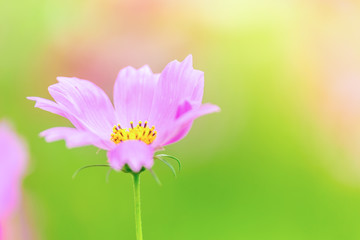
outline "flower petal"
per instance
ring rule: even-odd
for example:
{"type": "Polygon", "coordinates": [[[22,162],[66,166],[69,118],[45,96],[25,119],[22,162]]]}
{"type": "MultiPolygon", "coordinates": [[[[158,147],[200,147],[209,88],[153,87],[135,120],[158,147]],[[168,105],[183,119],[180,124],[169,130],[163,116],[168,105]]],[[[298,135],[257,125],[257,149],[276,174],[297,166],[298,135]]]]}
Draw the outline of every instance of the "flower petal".
{"type": "Polygon", "coordinates": [[[7,122],[3,121],[0,121],[0,154],[1,152],[0,161],[0,220],[8,216],[14,209],[18,204],[20,200],[21,188],[21,181],[23,177],[27,164],[28,156],[27,148],[25,142],[18,136],[16,134],[7,122]]]}
{"type": "Polygon", "coordinates": [[[63,108],[53,101],[46,99],[38,97],[27,97],[28,100],[31,100],[36,102],[35,105],[36,108],[39,108],[44,110],[61,116],[66,117],[66,112],[63,108]]]}
{"type": "Polygon", "coordinates": [[[158,137],[153,144],[157,147],[159,146],[163,146],[171,144],[180,140],[186,136],[191,128],[193,121],[197,118],[207,114],[220,111],[220,108],[218,106],[207,103],[208,104],[203,104],[199,107],[194,107],[187,111],[176,120],[173,125],[168,127],[163,134],[158,137]]]}
{"type": "Polygon", "coordinates": [[[64,139],[69,148],[87,145],[91,144],[104,149],[108,149],[111,145],[110,136],[112,130],[112,126],[116,124],[114,109],[108,97],[101,89],[91,82],[74,78],[69,78],[59,77],[58,80],[60,82],[49,87],[49,92],[57,102],[41,98],[35,97],[28,97],[28,99],[36,101],[35,107],[54,113],[69,119],[76,129],[68,128],[54,128],[45,131],[40,135],[46,137],[46,141],[52,141],[64,139]]]}
{"type": "Polygon", "coordinates": [[[116,123],[114,109],[107,95],[103,91],[103,90],[94,84],[88,81],[75,78],[58,77],[57,79],[59,83],[49,86],[49,92],[51,95],[60,106],[64,107],[67,111],[78,119],[86,129],[97,135],[104,140],[108,139],[112,128],[116,123]]]}
{"type": "Polygon", "coordinates": [[[153,157],[154,153],[154,149],[150,146],[141,141],[134,140],[130,140],[118,144],[113,150],[108,151],[108,160],[111,167],[119,172],[123,168],[125,164],[128,164],[131,169],[135,172],[139,172],[142,167],[149,169],[153,166],[154,162],[153,157]]]}
{"type": "Polygon", "coordinates": [[[84,125],[64,107],[53,101],[46,99],[38,97],[27,97],[27,99],[31,100],[36,102],[35,107],[61,116],[67,118],[77,129],[86,130],[86,127],[82,126],[84,125]]]}
{"type": "MultiPolygon", "coordinates": [[[[74,78],[57,77],[59,83],[49,86],[49,92],[55,100],[56,102],[41,98],[35,97],[28,97],[28,99],[36,101],[35,107],[57,114],[66,118],[79,130],[74,137],[70,138],[69,131],[65,131],[60,139],[64,139],[70,141],[67,145],[71,147],[84,145],[88,145],[89,141],[94,142],[96,146],[101,146],[106,149],[104,145],[110,145],[110,135],[112,131],[112,127],[116,124],[114,109],[107,95],[96,85],[86,80],[82,80],[74,78]],[[76,142],[81,139],[84,139],[84,143],[76,142]],[[85,142],[85,135],[90,136],[85,142]],[[95,139],[95,134],[99,139],[95,139]]],[[[56,131],[50,131],[48,132],[52,137],[56,131]]],[[[76,131],[71,130],[73,134],[76,131]]]]}
{"type": "Polygon", "coordinates": [[[179,118],[187,112],[191,110],[192,108],[193,110],[193,105],[195,105],[190,102],[191,101],[185,100],[183,103],[178,106],[176,114],[175,119],[178,119],[179,118]]]}
{"type": "Polygon", "coordinates": [[[104,141],[94,134],[90,132],[86,131],[82,131],[74,128],[62,127],[57,127],[48,129],[40,133],[40,136],[45,138],[46,142],[52,142],[64,139],[68,148],[72,148],[89,145],[93,145],[102,149],[108,150],[112,149],[114,144],[108,141],[104,141]]]}
{"type": "Polygon", "coordinates": [[[186,100],[191,101],[194,105],[199,106],[202,100],[204,83],[204,75],[202,71],[194,70],[192,66],[192,56],[190,55],[182,62],[174,61],[169,63],[161,73],[154,96],[152,110],[148,121],[155,126],[159,134],[169,127],[167,126],[172,124],[172,122],[175,121],[178,107],[180,105],[186,100]]]}
{"type": "Polygon", "coordinates": [[[135,123],[148,120],[153,100],[154,91],[156,87],[159,76],[159,74],[154,74],[149,67],[146,65],[139,69],[136,69],[132,67],[126,67],[120,71],[116,80],[114,88],[114,104],[116,111],[116,116],[118,121],[122,126],[126,128],[130,127],[128,122],[132,121],[135,123]]]}

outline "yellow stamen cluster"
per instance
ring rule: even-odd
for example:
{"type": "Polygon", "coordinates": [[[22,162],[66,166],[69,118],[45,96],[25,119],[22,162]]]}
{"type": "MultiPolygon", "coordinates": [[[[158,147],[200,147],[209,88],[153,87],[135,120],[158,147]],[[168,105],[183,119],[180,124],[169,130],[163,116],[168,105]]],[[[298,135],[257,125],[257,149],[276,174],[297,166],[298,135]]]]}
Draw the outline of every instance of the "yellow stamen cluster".
{"type": "Polygon", "coordinates": [[[112,141],[116,144],[128,140],[137,140],[142,141],[147,144],[149,144],[153,142],[156,138],[157,133],[155,130],[155,125],[150,128],[148,127],[148,123],[149,122],[145,121],[143,127],[141,121],[139,121],[138,125],[134,127],[132,120],[130,123],[131,127],[131,128],[126,129],[122,129],[120,125],[115,125],[113,128],[113,133],[111,133],[111,141],[112,141]]]}

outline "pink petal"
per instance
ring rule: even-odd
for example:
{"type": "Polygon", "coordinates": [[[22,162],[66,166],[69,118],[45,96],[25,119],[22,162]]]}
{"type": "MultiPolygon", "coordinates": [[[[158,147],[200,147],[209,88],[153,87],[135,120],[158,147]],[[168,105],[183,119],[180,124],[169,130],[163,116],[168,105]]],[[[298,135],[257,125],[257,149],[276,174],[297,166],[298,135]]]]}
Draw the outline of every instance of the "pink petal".
{"type": "Polygon", "coordinates": [[[204,75],[202,71],[192,69],[192,56],[190,55],[182,62],[174,61],[169,63],[161,73],[154,96],[152,110],[149,118],[149,122],[155,125],[159,135],[160,135],[175,121],[179,105],[180,105],[186,100],[191,101],[194,105],[199,106],[202,100],[204,83],[204,75]]]}
{"type": "Polygon", "coordinates": [[[66,117],[66,111],[60,106],[56,103],[50,100],[41,98],[39,97],[27,97],[27,99],[37,102],[35,104],[36,109],[37,108],[39,108],[44,110],[61,116],[66,117]]]}
{"type": "Polygon", "coordinates": [[[26,166],[27,166],[28,154],[26,146],[23,140],[18,136],[16,134],[8,124],[4,122],[0,122],[0,154],[1,152],[0,161],[0,220],[4,218],[12,212],[17,205],[20,200],[20,196],[19,198],[21,188],[20,185],[26,166]]]}
{"type": "MultiPolygon", "coordinates": [[[[5,181],[1,184],[0,189],[0,205],[1,203],[0,212],[0,219],[4,219],[11,215],[18,207],[21,200],[21,183],[20,179],[14,179],[14,177],[1,181],[5,181]]],[[[2,179],[6,177],[2,176],[2,179]]]]}
{"type": "Polygon", "coordinates": [[[56,127],[44,131],[40,133],[40,137],[45,137],[46,142],[51,142],[61,140],[65,140],[67,148],[72,148],[89,145],[93,145],[102,149],[108,150],[112,149],[114,144],[108,141],[104,141],[94,134],[90,132],[86,131],[82,131],[74,128],[62,127],[56,127]]]}
{"type": "Polygon", "coordinates": [[[111,167],[119,172],[123,168],[125,164],[128,164],[131,169],[135,172],[139,172],[143,166],[149,170],[153,165],[153,161],[154,149],[150,146],[141,141],[135,140],[129,140],[119,144],[112,150],[108,151],[108,160],[111,167]]]}
{"type": "Polygon", "coordinates": [[[192,109],[194,104],[190,103],[191,102],[187,100],[186,99],[183,103],[178,106],[177,111],[175,117],[175,119],[177,119],[192,109]]]}
{"type": "Polygon", "coordinates": [[[35,107],[39,108],[46,111],[59,115],[68,119],[77,129],[86,130],[86,128],[79,119],[78,119],[74,116],[64,107],[55,102],[50,100],[37,97],[27,97],[27,99],[31,100],[36,102],[35,107]]]}
{"type": "Polygon", "coordinates": [[[85,128],[97,135],[103,139],[109,139],[113,127],[116,123],[114,109],[107,95],[103,91],[103,90],[94,84],[88,81],[75,78],[57,77],[59,83],[49,86],[49,92],[58,104],[64,107],[71,114],[81,121],[85,128]]]}
{"type": "Polygon", "coordinates": [[[163,146],[171,144],[180,140],[186,136],[191,128],[193,121],[197,118],[201,116],[215,112],[219,112],[221,110],[218,106],[206,103],[200,106],[187,111],[182,115],[174,122],[172,126],[169,126],[161,136],[157,138],[153,144],[157,147],[158,146],[163,146]]]}
{"type": "Polygon", "coordinates": [[[154,91],[156,87],[159,76],[159,74],[154,74],[148,66],[143,66],[142,68],[138,69],[130,67],[125,68],[120,71],[116,80],[114,88],[114,103],[116,111],[116,115],[118,122],[122,127],[127,128],[129,127],[129,122],[132,121],[135,123],[148,120],[153,100],[154,91]]]}
{"type": "MultiPolygon", "coordinates": [[[[50,94],[52,95],[56,102],[41,98],[33,97],[29,97],[28,99],[36,101],[35,107],[60,115],[70,120],[77,130],[79,130],[73,138],[70,137],[67,130],[60,139],[64,139],[67,141],[71,141],[66,145],[71,147],[88,145],[89,141],[94,142],[94,145],[107,149],[104,145],[111,145],[110,136],[113,127],[116,123],[114,109],[107,95],[96,85],[86,80],[82,80],[75,78],[58,77],[59,83],[50,86],[49,89],[50,94]],[[88,141],[84,136],[91,136],[88,141]],[[96,135],[98,139],[94,139],[96,135]]],[[[49,131],[50,136],[56,135],[53,131],[49,131]]]]}

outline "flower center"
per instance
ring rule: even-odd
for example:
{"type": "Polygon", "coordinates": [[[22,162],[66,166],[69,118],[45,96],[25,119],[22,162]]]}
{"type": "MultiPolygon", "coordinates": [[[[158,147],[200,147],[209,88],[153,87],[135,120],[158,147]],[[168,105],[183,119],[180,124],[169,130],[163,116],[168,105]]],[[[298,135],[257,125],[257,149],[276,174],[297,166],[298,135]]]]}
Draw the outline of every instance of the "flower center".
{"type": "Polygon", "coordinates": [[[113,133],[111,133],[111,141],[112,141],[116,144],[128,140],[138,140],[148,144],[152,143],[156,138],[157,133],[155,130],[155,125],[150,128],[148,127],[148,123],[149,122],[145,121],[143,127],[141,121],[139,121],[138,125],[134,127],[132,120],[130,123],[131,127],[132,128],[127,128],[125,129],[121,128],[120,124],[114,126],[113,129],[113,133]]]}

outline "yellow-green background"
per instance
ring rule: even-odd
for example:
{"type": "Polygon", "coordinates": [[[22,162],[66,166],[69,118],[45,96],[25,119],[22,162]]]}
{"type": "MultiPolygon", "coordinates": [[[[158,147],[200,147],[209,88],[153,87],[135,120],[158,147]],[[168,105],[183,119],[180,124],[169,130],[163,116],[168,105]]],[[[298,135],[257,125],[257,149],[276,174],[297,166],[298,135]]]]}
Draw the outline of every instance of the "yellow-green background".
{"type": "MultiPolygon", "coordinates": [[[[166,153],[174,155],[182,160],[183,168],[176,180],[167,167],[157,162],[154,167],[163,184],[160,188],[147,171],[142,176],[142,207],[144,239],[170,239],[174,240],[195,239],[219,240],[226,239],[301,240],[360,239],[360,169],[356,143],[359,138],[356,110],[356,100],[349,102],[355,106],[343,114],[347,101],[334,108],[332,104],[339,101],[328,93],[338,61],[343,62],[322,46],[332,40],[338,53],[343,53],[342,47],[353,49],[355,56],[360,46],[350,40],[357,33],[359,7],[355,1],[269,1],[265,0],[219,1],[85,1],[17,0],[0,2],[0,115],[13,121],[19,133],[28,141],[31,162],[24,183],[24,199],[31,225],[38,239],[135,239],[132,184],[130,175],[112,172],[109,183],[105,182],[106,169],[91,169],[81,172],[74,181],[71,177],[75,170],[87,164],[106,163],[105,151],[96,154],[97,149],[92,146],[68,150],[63,141],[48,143],[38,137],[40,131],[56,126],[69,126],[68,122],[58,116],[33,108],[34,103],[26,100],[25,96],[39,96],[49,98],[47,87],[56,82],[56,76],[75,76],[96,82],[111,96],[113,83],[119,70],[128,65],[139,67],[147,63],[158,73],[172,59],[182,60],[189,53],[193,54],[195,68],[205,71],[205,88],[204,101],[218,104],[223,111],[196,120],[190,134],[179,143],[166,147],[166,153]]],[[[356,65],[357,58],[342,56],[356,65]]]]}

